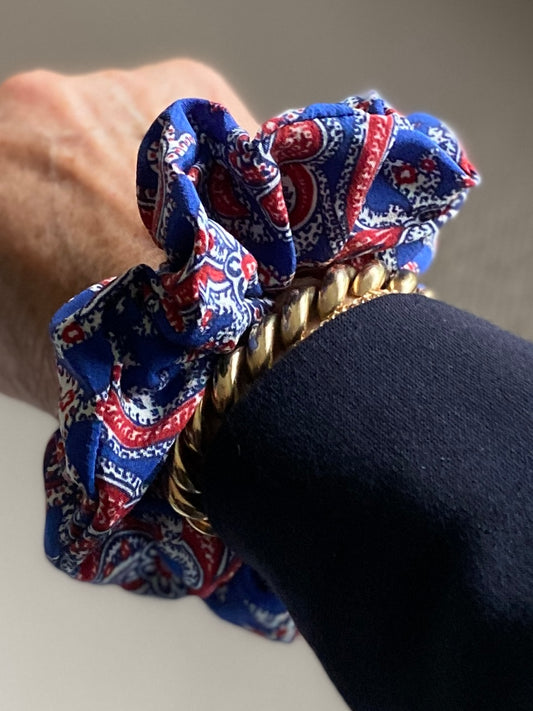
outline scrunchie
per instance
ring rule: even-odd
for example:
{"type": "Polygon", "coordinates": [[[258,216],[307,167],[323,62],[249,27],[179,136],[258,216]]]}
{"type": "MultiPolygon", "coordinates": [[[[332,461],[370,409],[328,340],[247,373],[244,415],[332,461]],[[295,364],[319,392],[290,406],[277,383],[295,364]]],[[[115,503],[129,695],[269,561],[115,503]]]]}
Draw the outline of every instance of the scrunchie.
{"type": "Polygon", "coordinates": [[[270,309],[272,295],[290,284],[298,268],[344,262],[359,267],[377,256],[390,269],[425,270],[432,260],[439,228],[460,208],[468,189],[479,181],[453,134],[439,121],[422,113],[403,117],[376,96],[349,98],[338,104],[318,104],[285,113],[264,123],[252,139],[221,105],[198,99],[177,100],[158,117],[144,138],[138,156],[138,204],[143,221],[165,258],[157,272],[143,264],[81,293],[55,313],[50,330],[56,353],[60,386],[59,427],[47,447],[44,464],[47,505],[45,552],[55,565],[77,579],[100,583],[115,583],[133,591],[171,597],[199,594],[221,617],[275,639],[291,640],[295,626],[281,601],[217,538],[202,537],[176,514],[154,485],[170,448],[201,399],[218,353],[233,350],[244,332],[270,309]]]}

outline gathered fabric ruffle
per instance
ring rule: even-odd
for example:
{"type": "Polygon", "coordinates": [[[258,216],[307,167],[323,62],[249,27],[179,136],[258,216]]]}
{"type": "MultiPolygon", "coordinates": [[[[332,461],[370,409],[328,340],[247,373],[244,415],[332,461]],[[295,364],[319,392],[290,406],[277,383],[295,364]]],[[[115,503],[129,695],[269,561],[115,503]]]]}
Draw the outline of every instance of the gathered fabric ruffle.
{"type": "Polygon", "coordinates": [[[272,638],[290,640],[295,634],[294,624],[280,600],[217,538],[207,538],[194,531],[167,503],[157,483],[169,450],[202,398],[218,354],[232,351],[248,328],[270,310],[276,292],[290,285],[298,269],[318,269],[338,261],[359,267],[377,257],[391,270],[403,268],[422,273],[433,260],[439,228],[460,208],[468,191],[479,179],[452,132],[438,120],[425,114],[401,115],[374,96],[292,110],[265,122],[252,139],[221,105],[198,99],[180,100],[168,107],[151,126],[141,145],[138,158],[137,195],[141,217],[163,257],[158,271],[143,264],[79,294],[55,313],[50,330],[57,358],[60,387],[59,427],[47,447],[44,466],[47,501],[45,548],[50,561],[73,577],[97,583],[115,583],[133,591],[171,597],[195,594],[203,597],[220,616],[272,638]]]}

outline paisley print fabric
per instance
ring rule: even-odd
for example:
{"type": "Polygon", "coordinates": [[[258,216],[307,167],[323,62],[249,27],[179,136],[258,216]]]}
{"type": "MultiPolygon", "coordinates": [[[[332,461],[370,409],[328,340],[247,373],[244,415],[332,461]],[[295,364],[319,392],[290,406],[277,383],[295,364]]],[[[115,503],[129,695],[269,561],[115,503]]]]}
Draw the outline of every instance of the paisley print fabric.
{"type": "Polygon", "coordinates": [[[264,123],[254,138],[248,135],[222,106],[198,99],[180,100],[165,110],[148,130],[139,150],[137,198],[142,219],[163,257],[158,271],[143,264],[79,294],[59,310],[50,323],[60,382],[59,427],[48,445],[44,463],[47,506],[45,549],[53,564],[79,580],[116,584],[133,591],[170,597],[197,594],[224,618],[275,639],[291,640],[296,630],[284,606],[220,540],[199,535],[169,507],[157,486],[166,455],[200,400],[218,354],[233,350],[248,327],[268,312],[275,292],[289,285],[298,269],[346,262],[358,266],[377,256],[390,268],[422,272],[432,261],[439,228],[455,213],[478,178],[453,134],[439,121],[422,113],[403,117],[375,96],[292,110],[264,123]]]}

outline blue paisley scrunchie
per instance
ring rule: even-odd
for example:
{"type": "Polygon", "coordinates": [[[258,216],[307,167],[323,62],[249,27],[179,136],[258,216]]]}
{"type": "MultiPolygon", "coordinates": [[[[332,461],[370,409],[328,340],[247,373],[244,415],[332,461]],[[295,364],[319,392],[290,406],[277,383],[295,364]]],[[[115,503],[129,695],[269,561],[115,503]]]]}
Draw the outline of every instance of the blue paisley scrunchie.
{"type": "Polygon", "coordinates": [[[116,583],[129,590],[169,597],[198,594],[221,616],[272,638],[290,640],[296,629],[283,605],[219,539],[200,536],[174,512],[153,484],[172,444],[201,399],[218,353],[232,351],[247,328],[269,310],[273,294],[289,285],[299,267],[344,262],[360,267],[376,256],[391,269],[426,270],[434,254],[438,229],[455,213],[478,178],[453,134],[439,121],[423,113],[403,117],[375,96],[289,111],[264,123],[252,139],[222,106],[199,99],[180,100],[165,110],[149,129],[140,148],[138,162],[138,201],[141,217],[165,260],[156,272],[144,264],[84,291],[58,310],[51,323],[60,383],[59,426],[44,455],[47,508],[45,547],[50,561],[73,577],[97,583],[116,583]]]}

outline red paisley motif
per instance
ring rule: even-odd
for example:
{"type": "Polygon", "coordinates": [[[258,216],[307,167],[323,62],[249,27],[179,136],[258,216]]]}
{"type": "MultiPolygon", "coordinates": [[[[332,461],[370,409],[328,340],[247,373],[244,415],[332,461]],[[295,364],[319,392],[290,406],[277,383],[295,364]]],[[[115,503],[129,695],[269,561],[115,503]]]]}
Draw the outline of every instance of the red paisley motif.
{"type": "Polygon", "coordinates": [[[289,217],[281,183],[278,183],[274,188],[260,199],[260,203],[276,227],[283,228],[287,228],[289,224],[289,217]]]}
{"type": "Polygon", "coordinates": [[[473,187],[478,184],[479,179],[477,175],[476,170],[472,163],[468,159],[464,151],[463,150],[459,163],[459,165],[466,174],[466,175],[463,179],[465,187],[473,187]]]}
{"type": "Polygon", "coordinates": [[[252,254],[248,253],[243,256],[241,263],[241,268],[244,275],[245,279],[249,281],[257,271],[257,263],[255,259],[252,254]]]}
{"type": "Polygon", "coordinates": [[[196,233],[194,243],[194,253],[197,255],[201,255],[206,253],[214,248],[215,241],[213,236],[210,231],[199,228],[196,233]]]}
{"type": "Polygon", "coordinates": [[[201,586],[190,591],[203,598],[208,597],[218,587],[229,580],[242,565],[242,561],[236,558],[226,567],[223,576],[217,575],[225,556],[225,546],[219,538],[213,537],[209,538],[197,532],[185,521],[183,527],[183,539],[189,546],[192,550],[195,558],[202,561],[203,577],[203,582],[201,586]]]}
{"type": "Polygon", "coordinates": [[[85,336],[84,331],[81,325],[75,322],[72,322],[66,326],[61,333],[61,337],[64,342],[70,344],[75,344],[80,342],[84,340],[85,336]]]}
{"type": "Polygon", "coordinates": [[[277,166],[271,161],[262,160],[255,151],[250,150],[249,137],[246,135],[240,135],[237,140],[235,146],[228,152],[227,157],[232,167],[234,168],[245,183],[251,186],[261,186],[276,178],[278,171],[277,166]]]}
{"type": "Polygon", "coordinates": [[[314,157],[322,150],[324,143],[324,138],[322,132],[316,122],[312,120],[308,120],[282,126],[277,130],[271,150],[272,157],[279,164],[284,162],[293,160],[304,161],[314,157]]]}
{"type": "Polygon", "coordinates": [[[198,186],[200,180],[201,174],[200,170],[199,170],[198,166],[194,165],[189,170],[187,174],[189,178],[194,186],[198,186]]]}
{"type": "Polygon", "coordinates": [[[407,163],[403,163],[402,165],[396,166],[393,169],[394,176],[397,183],[401,185],[408,184],[416,183],[418,175],[416,168],[412,165],[407,163]]]}
{"type": "Polygon", "coordinates": [[[92,522],[92,526],[94,530],[103,532],[109,529],[121,520],[131,508],[131,502],[130,495],[109,482],[97,478],[98,496],[98,507],[92,522]]]}
{"type": "Polygon", "coordinates": [[[201,288],[205,288],[209,282],[220,283],[224,282],[226,278],[224,271],[209,264],[203,264],[197,271],[192,273],[184,279],[180,281],[179,275],[174,273],[165,274],[161,276],[161,283],[167,293],[169,301],[182,308],[195,303],[199,300],[201,288]]]}
{"type": "Polygon", "coordinates": [[[293,162],[284,164],[282,168],[282,173],[290,182],[294,191],[293,199],[288,203],[290,225],[293,230],[299,227],[312,217],[316,209],[317,195],[317,188],[315,180],[311,172],[303,164],[293,162]]]}
{"type": "Polygon", "coordinates": [[[132,421],[124,411],[119,397],[115,390],[110,390],[105,405],[102,405],[100,414],[104,423],[113,434],[117,441],[127,448],[143,448],[175,437],[183,428],[192,415],[199,399],[199,395],[191,398],[175,411],[166,417],[162,418],[154,425],[139,425],[132,421]]]}
{"type": "Polygon", "coordinates": [[[76,396],[76,391],[72,388],[61,395],[59,402],[59,410],[64,413],[67,409],[73,402],[76,396]]]}
{"type": "Polygon", "coordinates": [[[220,164],[215,164],[209,175],[207,188],[210,202],[213,210],[224,217],[231,218],[239,218],[246,217],[249,213],[247,209],[237,198],[235,194],[232,178],[228,170],[220,164]]]}
{"type": "Polygon", "coordinates": [[[372,114],[368,116],[368,127],[363,147],[353,174],[347,197],[347,207],[346,212],[348,227],[351,230],[365,202],[367,193],[381,164],[394,124],[394,119],[392,115],[384,116],[372,114]]]}
{"type": "Polygon", "coordinates": [[[391,248],[397,244],[403,230],[403,227],[393,227],[389,228],[363,230],[358,232],[347,241],[342,249],[337,256],[336,260],[341,261],[353,257],[370,250],[374,251],[391,248]]]}

